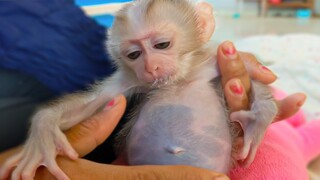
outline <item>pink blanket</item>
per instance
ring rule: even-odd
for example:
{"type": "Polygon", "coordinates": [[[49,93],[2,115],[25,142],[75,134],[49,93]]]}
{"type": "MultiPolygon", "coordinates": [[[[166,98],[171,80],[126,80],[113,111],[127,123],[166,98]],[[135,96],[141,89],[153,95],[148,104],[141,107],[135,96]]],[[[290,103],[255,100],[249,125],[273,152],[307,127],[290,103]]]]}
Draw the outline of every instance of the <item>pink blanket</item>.
{"type": "MultiPolygon", "coordinates": [[[[239,180],[264,179],[290,179],[305,180],[309,179],[308,175],[307,166],[309,162],[320,154],[320,120],[306,121],[303,112],[300,110],[296,115],[286,120],[272,124],[268,129],[254,161],[249,168],[237,168],[231,171],[229,175],[231,179],[239,180]]],[[[275,92],[275,98],[280,99],[286,95],[282,92],[277,90],[275,92]]]]}

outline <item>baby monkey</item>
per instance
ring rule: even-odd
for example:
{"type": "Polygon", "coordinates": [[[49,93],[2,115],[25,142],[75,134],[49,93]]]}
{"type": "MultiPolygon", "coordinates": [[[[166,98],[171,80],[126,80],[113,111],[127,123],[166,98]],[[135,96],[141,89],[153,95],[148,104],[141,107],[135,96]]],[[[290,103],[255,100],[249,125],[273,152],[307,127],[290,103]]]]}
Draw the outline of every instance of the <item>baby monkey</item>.
{"type": "Polygon", "coordinates": [[[57,154],[65,155],[75,160],[78,156],[62,132],[94,114],[108,101],[120,93],[124,93],[129,98],[132,94],[144,92],[147,97],[126,127],[129,131],[124,142],[124,151],[130,165],[153,164],[180,164],[201,167],[227,174],[233,160],[243,160],[245,165],[249,165],[253,160],[267,127],[271,123],[277,112],[276,106],[268,87],[252,80],[251,110],[235,112],[229,116],[222,94],[219,73],[214,56],[214,49],[210,47],[209,42],[215,26],[211,6],[206,2],[196,3],[186,0],[137,0],[126,5],[116,14],[113,26],[109,32],[108,50],[118,68],[113,75],[92,88],[89,92],[83,92],[66,96],[38,111],[32,119],[30,134],[22,151],[17,155],[9,159],[2,168],[1,178],[5,178],[11,175],[12,179],[33,179],[36,169],[43,164],[58,179],[69,179],[56,163],[55,158],[57,154]],[[236,122],[240,123],[244,133],[244,141],[243,145],[236,155],[232,155],[233,136],[229,122],[236,122]]]}

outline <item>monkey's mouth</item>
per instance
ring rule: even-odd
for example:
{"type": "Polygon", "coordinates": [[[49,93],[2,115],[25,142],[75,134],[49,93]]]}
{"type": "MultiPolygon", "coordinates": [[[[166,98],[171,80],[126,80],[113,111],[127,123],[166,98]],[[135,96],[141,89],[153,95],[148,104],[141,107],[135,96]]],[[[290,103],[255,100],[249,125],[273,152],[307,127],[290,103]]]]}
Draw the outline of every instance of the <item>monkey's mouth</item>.
{"type": "Polygon", "coordinates": [[[151,88],[160,88],[171,84],[173,82],[169,79],[172,79],[169,77],[165,77],[167,78],[161,78],[153,80],[155,81],[151,84],[151,88]]]}

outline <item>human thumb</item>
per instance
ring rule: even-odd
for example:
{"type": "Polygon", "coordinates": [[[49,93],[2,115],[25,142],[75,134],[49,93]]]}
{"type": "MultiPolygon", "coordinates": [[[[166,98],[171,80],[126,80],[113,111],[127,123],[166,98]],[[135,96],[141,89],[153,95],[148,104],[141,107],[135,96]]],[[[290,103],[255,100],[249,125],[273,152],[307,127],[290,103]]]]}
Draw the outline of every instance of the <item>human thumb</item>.
{"type": "Polygon", "coordinates": [[[121,95],[114,98],[113,100],[109,101],[105,107],[102,111],[68,130],[65,133],[70,143],[81,158],[82,157],[89,153],[108,138],[120,120],[125,110],[126,105],[126,101],[125,96],[121,95]]]}

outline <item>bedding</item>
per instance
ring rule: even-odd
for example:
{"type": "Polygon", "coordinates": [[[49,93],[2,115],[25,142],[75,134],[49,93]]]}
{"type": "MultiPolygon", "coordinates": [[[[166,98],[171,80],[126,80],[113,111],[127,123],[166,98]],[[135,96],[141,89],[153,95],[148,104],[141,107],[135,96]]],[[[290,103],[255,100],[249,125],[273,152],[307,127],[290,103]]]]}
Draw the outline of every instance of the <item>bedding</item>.
{"type": "Polygon", "coordinates": [[[307,94],[308,98],[303,108],[304,111],[308,120],[316,119],[320,119],[320,35],[312,34],[304,34],[273,35],[251,36],[235,42],[235,44],[238,50],[251,52],[255,54],[262,63],[268,66],[271,70],[275,72],[279,79],[272,85],[283,90],[289,94],[297,92],[303,92],[307,94]]]}

